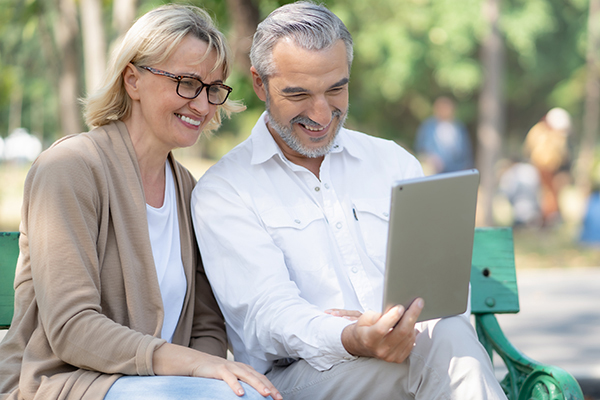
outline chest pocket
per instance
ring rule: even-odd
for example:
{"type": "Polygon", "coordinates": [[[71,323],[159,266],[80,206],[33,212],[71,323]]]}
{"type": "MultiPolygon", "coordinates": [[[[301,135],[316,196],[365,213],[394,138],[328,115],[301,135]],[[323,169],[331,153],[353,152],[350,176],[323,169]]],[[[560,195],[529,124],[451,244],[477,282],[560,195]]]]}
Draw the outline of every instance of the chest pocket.
{"type": "Polygon", "coordinates": [[[375,263],[379,267],[383,269],[385,265],[389,221],[390,201],[390,197],[385,198],[365,199],[354,199],[353,201],[356,214],[364,244],[368,255],[375,263]]]}
{"type": "Polygon", "coordinates": [[[327,221],[321,210],[315,204],[304,204],[299,206],[289,207],[276,207],[268,209],[261,213],[261,217],[266,229],[272,238],[276,246],[283,252],[288,269],[293,276],[295,272],[317,270],[327,263],[329,255],[327,232],[327,221]]]}

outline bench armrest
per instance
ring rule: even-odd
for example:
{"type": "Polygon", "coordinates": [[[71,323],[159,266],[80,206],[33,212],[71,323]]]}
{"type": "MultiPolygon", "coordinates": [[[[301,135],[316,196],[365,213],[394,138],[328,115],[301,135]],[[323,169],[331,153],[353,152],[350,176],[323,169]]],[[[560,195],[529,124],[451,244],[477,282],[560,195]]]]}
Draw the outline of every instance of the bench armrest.
{"type": "Polygon", "coordinates": [[[539,363],[527,357],[512,345],[504,335],[494,314],[476,314],[475,317],[477,333],[480,341],[486,349],[491,359],[494,351],[502,358],[508,370],[507,374],[501,383],[510,400],[524,400],[528,399],[541,400],[583,400],[584,396],[578,383],[572,375],[560,368],[539,363]]]}

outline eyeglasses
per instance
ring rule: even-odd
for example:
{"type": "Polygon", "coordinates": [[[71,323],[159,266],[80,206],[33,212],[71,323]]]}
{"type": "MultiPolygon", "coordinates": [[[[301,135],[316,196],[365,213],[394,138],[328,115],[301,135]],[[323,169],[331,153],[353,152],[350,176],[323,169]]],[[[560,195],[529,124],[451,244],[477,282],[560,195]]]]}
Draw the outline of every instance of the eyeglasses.
{"type": "Polygon", "coordinates": [[[145,66],[140,66],[139,68],[145,69],[153,74],[167,77],[177,81],[177,86],[176,91],[179,96],[186,99],[194,99],[201,93],[204,87],[206,87],[208,96],[208,103],[215,105],[221,105],[225,103],[230,93],[233,89],[230,87],[221,83],[207,84],[197,78],[189,76],[177,76],[168,72],[145,66]]]}

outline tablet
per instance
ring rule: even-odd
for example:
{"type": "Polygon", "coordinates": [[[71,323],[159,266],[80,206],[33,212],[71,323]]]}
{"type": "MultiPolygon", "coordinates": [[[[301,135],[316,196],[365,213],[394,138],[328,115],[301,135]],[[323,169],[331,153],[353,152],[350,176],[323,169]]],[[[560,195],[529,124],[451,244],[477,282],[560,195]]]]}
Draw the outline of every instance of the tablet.
{"type": "Polygon", "coordinates": [[[392,189],[392,193],[383,301],[383,312],[400,303],[406,308],[418,297],[423,298],[425,305],[417,321],[421,321],[464,313],[467,309],[472,256],[479,173],[476,169],[440,174],[396,182],[392,189]]]}

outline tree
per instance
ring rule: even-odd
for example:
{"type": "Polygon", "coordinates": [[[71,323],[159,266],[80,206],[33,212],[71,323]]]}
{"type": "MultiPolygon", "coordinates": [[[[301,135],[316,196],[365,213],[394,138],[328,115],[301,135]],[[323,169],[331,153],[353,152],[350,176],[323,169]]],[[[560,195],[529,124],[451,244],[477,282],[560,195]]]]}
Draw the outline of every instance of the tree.
{"type": "Polygon", "coordinates": [[[253,0],[227,0],[227,4],[232,28],[229,37],[234,57],[235,62],[239,71],[245,71],[249,77],[250,72],[250,66],[249,54],[253,36],[259,21],[259,11],[253,0]]]}
{"type": "Polygon", "coordinates": [[[82,132],[81,113],[77,100],[79,96],[79,49],[77,45],[77,36],[79,32],[77,17],[77,9],[74,0],[58,0],[58,5],[59,15],[56,21],[55,29],[58,47],[58,52],[62,63],[60,71],[58,91],[59,97],[61,124],[63,134],[72,134],[82,132]]]}
{"type": "Polygon", "coordinates": [[[479,99],[479,118],[477,136],[479,149],[477,159],[477,164],[481,173],[481,182],[480,186],[482,210],[483,214],[482,219],[483,224],[489,226],[494,224],[493,211],[493,199],[497,188],[496,165],[501,153],[503,130],[503,97],[502,93],[504,58],[503,42],[499,28],[500,0],[485,0],[482,14],[489,25],[489,31],[482,44],[481,53],[482,64],[484,73],[483,78],[483,83],[479,99]]]}
{"type": "MultiPolygon", "coordinates": [[[[102,17],[102,7],[100,0],[80,0],[81,20],[83,42],[85,74],[86,90],[88,93],[99,87],[106,67],[106,47],[105,32],[102,17]]],[[[121,4],[120,0],[114,3],[121,4]]]]}
{"type": "Polygon", "coordinates": [[[138,4],[137,0],[118,0],[113,2],[113,25],[117,32],[117,36],[120,37],[124,35],[131,26],[135,18],[138,4]]]}
{"type": "Polygon", "coordinates": [[[600,111],[600,9],[600,0],[590,0],[588,21],[587,28],[588,32],[587,45],[585,107],[583,121],[583,132],[579,156],[576,165],[576,186],[584,193],[588,193],[591,188],[591,171],[594,158],[599,123],[600,111]]]}

